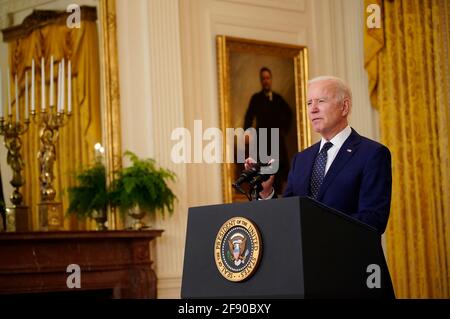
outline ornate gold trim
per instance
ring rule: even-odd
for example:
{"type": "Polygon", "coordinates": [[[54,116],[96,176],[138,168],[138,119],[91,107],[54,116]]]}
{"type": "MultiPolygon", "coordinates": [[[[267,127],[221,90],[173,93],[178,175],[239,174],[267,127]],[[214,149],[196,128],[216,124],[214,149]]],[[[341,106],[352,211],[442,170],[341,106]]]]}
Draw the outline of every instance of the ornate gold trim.
{"type": "MultiPolygon", "coordinates": [[[[100,32],[100,49],[101,55],[104,60],[101,74],[103,86],[102,88],[105,104],[105,135],[104,139],[106,152],[106,174],[108,183],[113,179],[114,175],[122,166],[121,134],[120,111],[119,74],[117,39],[116,13],[115,0],[99,0],[99,9],[100,25],[102,32],[100,32]]],[[[122,228],[121,222],[115,209],[108,209],[108,228],[112,230],[122,228]]]]}
{"type": "MultiPolygon", "coordinates": [[[[306,46],[301,46],[238,38],[220,35],[216,37],[219,102],[220,113],[220,123],[222,132],[231,127],[230,110],[230,86],[229,67],[230,51],[237,52],[246,52],[259,53],[269,55],[292,58],[294,62],[294,66],[296,90],[297,132],[298,149],[301,150],[311,145],[311,131],[310,124],[307,118],[306,101],[306,92],[308,76],[308,52],[306,46]]],[[[233,191],[231,187],[231,177],[232,163],[224,163],[222,166],[222,185],[224,202],[231,203],[233,196],[233,191]]],[[[226,154],[226,145],[224,144],[223,154],[226,154]]]]}

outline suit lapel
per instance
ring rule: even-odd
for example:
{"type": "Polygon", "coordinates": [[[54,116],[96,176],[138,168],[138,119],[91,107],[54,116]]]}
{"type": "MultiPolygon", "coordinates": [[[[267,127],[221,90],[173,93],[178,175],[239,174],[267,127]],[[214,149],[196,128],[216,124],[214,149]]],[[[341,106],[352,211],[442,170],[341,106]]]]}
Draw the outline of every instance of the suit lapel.
{"type": "Polygon", "coordinates": [[[354,130],[352,128],[352,132],[349,137],[344,143],[341,147],[337,155],[329,169],[324,179],[319,191],[318,199],[321,200],[326,190],[332,182],[337,175],[354,154],[356,152],[361,139],[359,134],[354,130]]]}

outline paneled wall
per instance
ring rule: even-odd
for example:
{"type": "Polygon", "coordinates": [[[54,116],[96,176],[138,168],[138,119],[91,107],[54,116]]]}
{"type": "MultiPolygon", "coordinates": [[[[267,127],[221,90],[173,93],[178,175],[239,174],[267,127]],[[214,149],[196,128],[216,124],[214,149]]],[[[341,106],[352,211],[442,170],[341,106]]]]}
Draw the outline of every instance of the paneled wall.
{"type": "Polygon", "coordinates": [[[222,197],[220,165],[204,164],[173,164],[170,159],[170,152],[174,143],[170,139],[171,130],[181,126],[186,127],[193,131],[193,120],[203,119],[203,128],[219,126],[216,67],[215,36],[219,34],[260,40],[289,43],[308,46],[310,50],[310,76],[329,74],[340,76],[347,79],[354,92],[354,106],[351,122],[352,126],[363,135],[377,139],[378,134],[376,114],[370,106],[367,90],[367,79],[363,67],[363,1],[353,0],[137,0],[130,1],[117,0],[122,113],[123,148],[136,151],[139,155],[155,157],[161,164],[174,170],[180,176],[174,187],[179,199],[177,209],[173,217],[155,221],[155,225],[166,230],[163,236],[157,243],[156,269],[159,277],[158,288],[159,297],[178,297],[181,281],[187,208],[191,206],[221,203],[222,197]]]}

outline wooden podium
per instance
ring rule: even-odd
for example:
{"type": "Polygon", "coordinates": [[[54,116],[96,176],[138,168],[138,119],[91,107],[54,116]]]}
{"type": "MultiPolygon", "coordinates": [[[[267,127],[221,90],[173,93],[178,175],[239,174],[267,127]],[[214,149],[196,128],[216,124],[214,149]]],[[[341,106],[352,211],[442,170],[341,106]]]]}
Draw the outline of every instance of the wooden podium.
{"type": "Polygon", "coordinates": [[[147,230],[145,231],[64,231],[42,232],[22,232],[0,233],[0,295],[12,295],[26,297],[48,296],[74,298],[156,298],[156,276],[154,271],[151,267],[152,263],[149,242],[160,236],[163,230],[147,230]],[[71,274],[66,272],[69,264],[76,264],[80,266],[81,272],[81,288],[69,289],[66,283],[67,277],[71,274]]]}

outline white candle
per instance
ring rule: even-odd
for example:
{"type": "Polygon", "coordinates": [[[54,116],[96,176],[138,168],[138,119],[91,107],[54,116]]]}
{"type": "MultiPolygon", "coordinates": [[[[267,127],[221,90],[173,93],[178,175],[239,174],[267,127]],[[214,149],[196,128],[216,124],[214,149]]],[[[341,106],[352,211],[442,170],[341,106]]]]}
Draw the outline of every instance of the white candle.
{"type": "Polygon", "coordinates": [[[15,76],[15,114],[17,124],[19,121],[19,108],[18,91],[18,82],[17,73],[15,76]]]}
{"type": "Polygon", "coordinates": [[[8,107],[8,115],[11,115],[11,101],[10,84],[10,71],[8,67],[7,70],[7,91],[8,107]]]}
{"type": "Polygon", "coordinates": [[[49,104],[50,106],[54,106],[54,87],[53,74],[54,76],[53,69],[53,56],[52,54],[50,61],[50,91],[49,104]]]}
{"type": "Polygon", "coordinates": [[[2,101],[3,103],[2,94],[2,73],[0,68],[0,118],[3,118],[3,105],[2,101]]]}
{"type": "Polygon", "coordinates": [[[45,111],[45,64],[44,57],[42,57],[41,60],[41,110],[44,111],[45,111]]]}
{"type": "Polygon", "coordinates": [[[33,114],[35,110],[35,64],[34,59],[32,59],[32,63],[31,78],[31,110],[33,114]]]}
{"type": "Polygon", "coordinates": [[[68,88],[68,113],[71,113],[72,109],[72,104],[71,100],[72,96],[71,87],[71,62],[69,59],[68,64],[68,76],[67,80],[68,88]]]}
{"type": "Polygon", "coordinates": [[[25,72],[25,119],[28,120],[29,118],[28,100],[28,74],[29,73],[25,72]]]}
{"type": "Polygon", "coordinates": [[[61,106],[61,63],[58,63],[58,77],[57,82],[57,111],[60,112],[61,106]]]}
{"type": "Polygon", "coordinates": [[[63,112],[65,107],[64,105],[65,97],[65,62],[63,57],[62,61],[61,72],[61,112],[63,112]]]}

